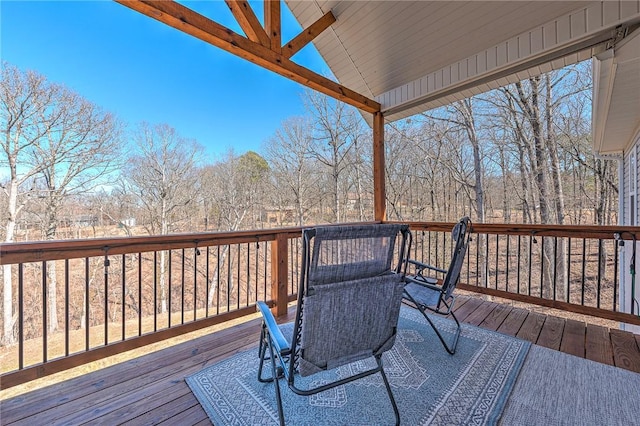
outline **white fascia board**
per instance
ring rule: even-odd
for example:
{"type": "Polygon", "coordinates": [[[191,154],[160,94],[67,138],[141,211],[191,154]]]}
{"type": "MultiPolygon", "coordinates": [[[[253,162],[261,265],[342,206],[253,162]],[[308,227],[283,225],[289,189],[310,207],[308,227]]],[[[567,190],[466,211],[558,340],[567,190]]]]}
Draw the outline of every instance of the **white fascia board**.
{"type": "Polygon", "coordinates": [[[610,107],[616,66],[613,54],[613,49],[608,49],[605,55],[595,55],[592,65],[594,79],[593,84],[592,107],[592,127],[593,143],[594,152],[599,153],[603,152],[604,137],[607,120],[610,107]]]}

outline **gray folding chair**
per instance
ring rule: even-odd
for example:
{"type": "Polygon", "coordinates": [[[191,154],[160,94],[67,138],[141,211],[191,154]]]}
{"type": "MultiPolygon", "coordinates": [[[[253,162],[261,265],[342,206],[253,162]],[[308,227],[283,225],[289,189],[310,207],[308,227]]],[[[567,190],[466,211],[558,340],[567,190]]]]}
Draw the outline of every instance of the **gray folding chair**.
{"type": "Polygon", "coordinates": [[[263,316],[263,324],[259,348],[260,361],[258,379],[263,382],[274,381],[280,425],[285,425],[279,382],[284,379],[292,391],[299,395],[311,395],[380,372],[398,424],[399,412],[382,365],[382,354],[394,345],[404,285],[404,278],[411,241],[411,235],[407,225],[387,224],[338,226],[317,227],[303,231],[302,269],[298,291],[297,311],[291,334],[291,326],[278,326],[268,306],[263,302],[258,302],[258,307],[263,316]],[[369,370],[316,387],[301,389],[295,381],[298,374],[302,378],[366,358],[375,358],[376,366],[369,370]],[[262,373],[264,361],[271,361],[271,375],[265,378],[262,373]]]}
{"type": "Polygon", "coordinates": [[[458,283],[460,274],[470,237],[471,225],[471,220],[465,216],[459,220],[453,228],[451,234],[453,243],[451,260],[448,269],[443,269],[410,259],[409,264],[415,266],[415,274],[406,276],[408,283],[405,288],[404,293],[405,299],[411,302],[423,315],[432,327],[448,353],[453,355],[456,350],[461,329],[460,324],[453,311],[455,300],[454,291],[458,283]],[[444,337],[429,317],[428,312],[451,317],[455,320],[456,330],[450,342],[446,342],[444,337]],[[441,284],[437,278],[424,275],[426,271],[430,271],[445,274],[441,284]]]}

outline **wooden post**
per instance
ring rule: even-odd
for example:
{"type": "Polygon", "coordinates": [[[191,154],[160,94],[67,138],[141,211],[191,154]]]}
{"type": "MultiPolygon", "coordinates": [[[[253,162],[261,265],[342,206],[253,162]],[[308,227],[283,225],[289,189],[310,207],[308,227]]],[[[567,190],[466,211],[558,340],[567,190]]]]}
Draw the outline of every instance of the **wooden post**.
{"type": "Polygon", "coordinates": [[[264,0],[264,24],[265,30],[271,42],[270,49],[277,53],[281,53],[282,42],[281,39],[281,13],[280,0],[264,0]]]}
{"type": "Polygon", "coordinates": [[[276,317],[281,316],[286,314],[288,309],[288,242],[286,235],[279,234],[276,239],[271,244],[271,268],[272,286],[271,290],[274,303],[273,312],[276,317]]]}
{"type": "Polygon", "coordinates": [[[384,118],[382,112],[377,112],[373,114],[373,173],[374,195],[374,218],[377,222],[386,220],[386,199],[385,176],[385,159],[384,136],[384,118]]]}

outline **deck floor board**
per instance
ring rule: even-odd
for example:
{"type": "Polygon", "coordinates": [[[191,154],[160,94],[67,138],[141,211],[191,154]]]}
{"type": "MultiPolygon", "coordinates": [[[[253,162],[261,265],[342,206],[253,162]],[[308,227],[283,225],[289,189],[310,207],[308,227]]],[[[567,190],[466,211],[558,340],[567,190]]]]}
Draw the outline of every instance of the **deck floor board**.
{"type": "Polygon", "coordinates": [[[546,320],[546,316],[535,312],[530,312],[526,317],[520,329],[516,334],[516,337],[521,338],[519,339],[527,340],[533,343],[537,343],[541,331],[544,324],[546,320]]]}
{"type": "Polygon", "coordinates": [[[586,344],[585,351],[586,355],[585,358],[594,361],[609,365],[614,365],[613,360],[613,355],[609,331],[606,327],[591,324],[587,324],[586,331],[586,344]]]}
{"type": "Polygon", "coordinates": [[[536,344],[555,350],[560,350],[560,347],[565,326],[566,320],[562,318],[547,316],[537,341],[536,344]]]}
{"type": "MultiPolygon", "coordinates": [[[[145,424],[210,425],[206,414],[184,381],[184,377],[205,367],[256,345],[258,341],[260,321],[255,319],[244,323],[127,361],[4,401],[0,404],[2,424],[22,424],[26,425],[56,423],[145,424]]],[[[485,301],[469,296],[460,296],[454,310],[461,322],[477,324],[481,327],[528,340],[537,344],[640,373],[640,336],[631,333],[590,324],[548,316],[507,305],[485,301]]],[[[294,311],[290,310],[289,315],[281,320],[292,320],[294,311]]]]}
{"type": "Polygon", "coordinates": [[[522,327],[524,322],[528,315],[527,311],[520,309],[512,309],[508,314],[502,324],[498,327],[497,331],[501,333],[515,337],[522,327]]]}
{"type": "Polygon", "coordinates": [[[638,345],[634,335],[632,333],[620,330],[611,330],[610,334],[613,350],[615,366],[627,369],[635,372],[640,373],[640,352],[638,349],[638,345]]]}
{"type": "Polygon", "coordinates": [[[480,327],[491,330],[496,331],[501,327],[505,320],[509,315],[512,310],[511,306],[503,304],[498,304],[492,312],[490,312],[488,316],[480,323],[480,327]]]}
{"type": "Polygon", "coordinates": [[[586,347],[585,343],[586,329],[586,323],[570,319],[567,319],[562,338],[560,347],[560,351],[583,358],[585,358],[586,347]]]}

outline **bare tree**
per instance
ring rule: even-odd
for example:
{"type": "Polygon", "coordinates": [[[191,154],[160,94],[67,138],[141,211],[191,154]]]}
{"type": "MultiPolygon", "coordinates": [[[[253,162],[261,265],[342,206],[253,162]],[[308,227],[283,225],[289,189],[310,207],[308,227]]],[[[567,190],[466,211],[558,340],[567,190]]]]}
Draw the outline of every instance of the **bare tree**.
{"type": "MultiPolygon", "coordinates": [[[[255,152],[250,151],[240,156],[236,156],[233,151],[229,151],[223,160],[202,170],[202,177],[204,194],[210,201],[208,208],[212,210],[206,216],[212,218],[218,230],[234,231],[239,229],[247,223],[246,218],[253,211],[259,210],[264,203],[265,199],[264,195],[270,170],[267,161],[255,152]]],[[[212,304],[215,291],[219,286],[217,269],[222,265],[229,254],[229,245],[224,245],[211,280],[208,304],[212,304]]],[[[254,226],[256,217],[248,223],[254,226]]],[[[228,283],[227,291],[231,290],[231,282],[228,283]]]]}
{"type": "Polygon", "coordinates": [[[306,101],[314,123],[315,129],[314,143],[312,147],[311,153],[314,158],[328,169],[330,205],[331,215],[329,219],[333,223],[343,221],[345,209],[341,201],[348,197],[348,182],[344,172],[353,165],[349,162],[349,152],[353,149],[355,141],[359,134],[359,124],[362,119],[353,108],[341,102],[331,99],[325,95],[314,92],[307,92],[306,101]]]}
{"type": "MultiPolygon", "coordinates": [[[[194,141],[183,138],[170,125],[162,124],[151,127],[143,122],[134,137],[137,150],[129,159],[125,168],[126,190],[133,195],[140,208],[144,226],[150,235],[166,235],[181,229],[181,225],[189,215],[189,209],[197,199],[195,191],[198,176],[196,165],[203,149],[194,141]]],[[[161,313],[167,313],[166,296],[166,251],[160,251],[160,287],[161,313]]]]}
{"type": "MultiPolygon", "coordinates": [[[[45,239],[55,239],[60,210],[66,197],[93,189],[102,182],[100,178],[113,171],[115,162],[118,158],[119,126],[115,118],[73,92],[61,86],[47,82],[46,78],[34,72],[22,72],[9,64],[3,63],[2,74],[2,88],[0,93],[3,158],[2,163],[8,165],[9,179],[4,191],[8,198],[5,231],[5,242],[13,241],[18,214],[26,204],[26,195],[35,193],[46,200],[45,239]]],[[[13,341],[11,270],[7,267],[3,268],[4,291],[4,338],[7,343],[13,341]]],[[[55,264],[50,261],[47,271],[49,313],[48,324],[50,332],[58,328],[55,264]]]]}
{"type": "Polygon", "coordinates": [[[276,194],[280,194],[276,203],[282,208],[286,209],[288,204],[294,207],[296,214],[296,224],[300,226],[304,225],[310,210],[316,202],[314,198],[318,197],[313,162],[310,156],[310,147],[313,141],[311,123],[303,117],[294,117],[283,122],[281,127],[268,142],[265,147],[265,156],[270,166],[276,189],[276,194]]]}

